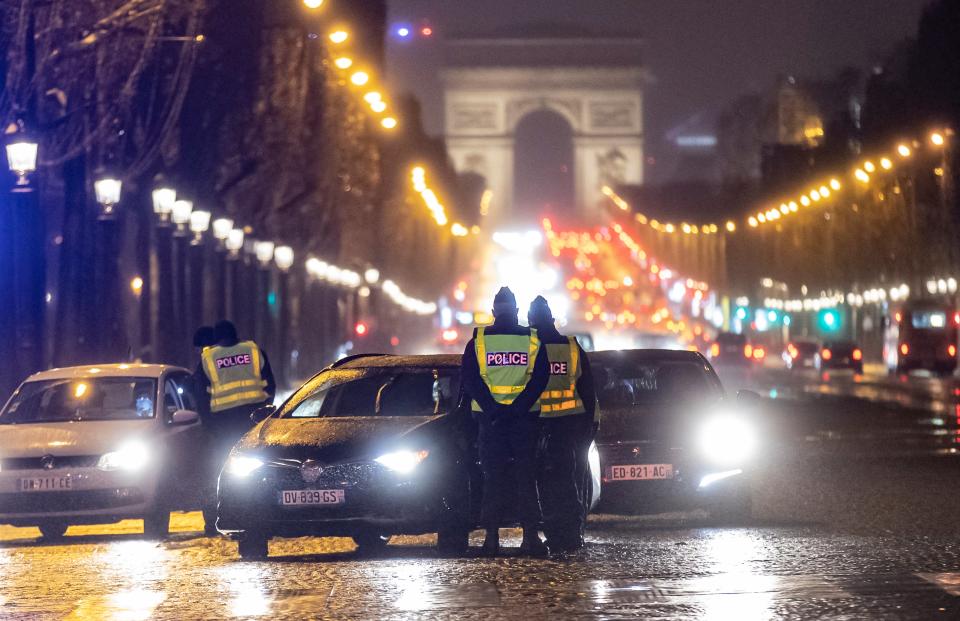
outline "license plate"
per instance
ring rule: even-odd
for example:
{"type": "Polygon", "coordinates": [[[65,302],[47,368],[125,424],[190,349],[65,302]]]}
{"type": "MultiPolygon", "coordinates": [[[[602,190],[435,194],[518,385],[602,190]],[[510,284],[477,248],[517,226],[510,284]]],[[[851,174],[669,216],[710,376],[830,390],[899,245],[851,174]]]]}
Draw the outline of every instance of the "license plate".
{"type": "Polygon", "coordinates": [[[287,506],[322,505],[336,505],[345,503],[345,494],[343,489],[336,490],[287,490],[281,491],[280,505],[287,506]]]}
{"type": "Polygon", "coordinates": [[[671,479],[673,476],[673,466],[670,464],[644,464],[642,465],[617,465],[611,467],[610,480],[616,481],[631,480],[654,480],[671,479]]]}
{"type": "Polygon", "coordinates": [[[62,477],[42,477],[18,479],[18,489],[22,492],[39,492],[68,490],[72,489],[72,478],[64,476],[62,477]]]}

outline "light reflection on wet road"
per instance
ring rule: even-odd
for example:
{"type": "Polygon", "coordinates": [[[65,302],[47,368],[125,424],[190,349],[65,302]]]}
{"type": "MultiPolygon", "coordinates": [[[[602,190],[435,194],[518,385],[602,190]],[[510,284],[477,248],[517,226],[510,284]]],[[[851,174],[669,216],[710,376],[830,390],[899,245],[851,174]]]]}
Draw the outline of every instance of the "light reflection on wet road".
{"type": "MultiPolygon", "coordinates": [[[[377,558],[357,557],[350,540],[309,538],[272,541],[269,562],[239,563],[235,544],[222,538],[203,538],[199,514],[174,514],[172,539],[159,544],[141,539],[139,521],[108,526],[71,528],[62,544],[39,543],[37,530],[0,527],[0,619],[291,619],[314,618],[385,619],[525,619],[581,617],[742,620],[784,618],[960,618],[960,502],[955,488],[960,462],[944,448],[957,437],[955,381],[918,378],[786,376],[775,372],[752,378],[754,388],[777,391],[776,407],[769,410],[772,450],[754,477],[755,520],[742,528],[717,528],[699,512],[654,516],[592,515],[586,552],[567,560],[437,558],[431,537],[401,538],[377,558]]],[[[512,531],[505,545],[518,546],[518,533],[512,531]]]]}

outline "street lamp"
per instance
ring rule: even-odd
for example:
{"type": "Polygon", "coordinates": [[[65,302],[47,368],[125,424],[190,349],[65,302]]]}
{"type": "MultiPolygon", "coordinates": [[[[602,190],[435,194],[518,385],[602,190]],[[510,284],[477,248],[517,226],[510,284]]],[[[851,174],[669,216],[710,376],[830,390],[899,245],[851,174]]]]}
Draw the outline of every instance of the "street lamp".
{"type": "Polygon", "coordinates": [[[160,187],[152,191],[152,198],[154,211],[159,218],[162,225],[164,225],[168,222],[176,201],[176,191],[168,187],[160,187]]]}
{"type": "Polygon", "coordinates": [[[38,144],[25,136],[22,132],[18,132],[6,146],[7,159],[9,168],[17,177],[16,191],[25,191],[25,187],[29,185],[27,175],[35,171],[38,153],[38,144]]]}
{"type": "Polygon", "coordinates": [[[190,221],[193,208],[193,202],[185,200],[176,200],[171,213],[171,219],[177,228],[177,235],[181,236],[186,234],[188,225],[190,221]]]}
{"type": "Polygon", "coordinates": [[[398,121],[393,117],[387,117],[381,120],[381,124],[385,129],[392,130],[398,125],[398,121]]]}
{"type": "Polygon", "coordinates": [[[934,132],[930,135],[930,139],[933,145],[938,146],[943,146],[945,142],[945,139],[942,133],[934,132]]]}
{"type": "Polygon", "coordinates": [[[262,267],[266,268],[274,259],[275,243],[271,241],[254,241],[254,249],[257,260],[259,261],[262,267]]]}
{"type": "Polygon", "coordinates": [[[295,258],[294,250],[289,246],[280,246],[275,248],[274,253],[274,260],[278,268],[283,272],[287,272],[293,265],[295,258]]]}
{"type": "Polygon", "coordinates": [[[380,277],[380,271],[374,268],[370,268],[365,271],[364,275],[364,279],[367,283],[371,285],[375,284],[379,281],[380,277]]]}
{"type": "Polygon", "coordinates": [[[244,233],[243,229],[234,228],[230,230],[225,240],[226,249],[230,252],[232,256],[236,256],[244,246],[244,233]]]}
{"type": "Polygon", "coordinates": [[[100,219],[112,219],[115,215],[115,207],[119,204],[122,190],[122,181],[116,178],[110,177],[106,177],[95,181],[94,186],[96,199],[101,208],[100,219]]]}
{"type": "Polygon", "coordinates": [[[226,245],[228,239],[233,228],[234,223],[232,219],[228,218],[219,218],[212,222],[213,237],[225,245],[226,245]]]}
{"type": "Polygon", "coordinates": [[[190,215],[190,229],[194,234],[194,239],[192,243],[195,245],[202,243],[202,236],[210,227],[212,215],[209,211],[201,210],[195,210],[190,215]]]}

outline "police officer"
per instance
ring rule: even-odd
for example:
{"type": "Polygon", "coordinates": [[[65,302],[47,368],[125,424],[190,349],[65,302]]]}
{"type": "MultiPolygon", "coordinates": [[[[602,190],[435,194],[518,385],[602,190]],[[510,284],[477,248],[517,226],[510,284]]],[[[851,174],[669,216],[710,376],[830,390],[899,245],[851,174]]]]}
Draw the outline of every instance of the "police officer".
{"type": "Polygon", "coordinates": [[[253,341],[239,342],[236,329],[232,321],[220,320],[214,327],[215,345],[203,348],[200,362],[194,375],[201,392],[209,392],[209,405],[205,422],[211,454],[209,486],[205,493],[204,512],[207,533],[212,533],[216,510],[215,501],[216,480],[220,469],[233,446],[253,425],[250,416],[256,409],[272,403],[277,388],[270,364],[265,352],[253,341]]]}
{"type": "Polygon", "coordinates": [[[557,329],[548,302],[539,295],[531,304],[528,314],[528,323],[536,332],[547,352],[550,363],[550,376],[548,384],[540,399],[542,461],[544,474],[541,487],[544,521],[544,531],[550,552],[562,553],[575,551],[583,547],[583,528],[586,516],[588,464],[587,459],[589,447],[597,428],[598,412],[594,382],[587,356],[575,338],[561,335],[557,329]]]}
{"type": "Polygon", "coordinates": [[[481,522],[486,531],[482,553],[491,557],[499,553],[499,528],[505,515],[510,494],[508,488],[510,459],[513,460],[516,481],[519,519],[523,529],[522,554],[543,555],[548,551],[537,533],[541,517],[536,478],[536,455],[539,432],[537,401],[547,384],[549,371],[547,357],[540,347],[536,331],[519,325],[516,298],[509,288],[503,287],[496,295],[493,307],[494,322],[491,326],[478,328],[465,349],[462,361],[462,376],[466,392],[472,399],[472,408],[479,421],[479,449],[484,482],[481,522]]]}

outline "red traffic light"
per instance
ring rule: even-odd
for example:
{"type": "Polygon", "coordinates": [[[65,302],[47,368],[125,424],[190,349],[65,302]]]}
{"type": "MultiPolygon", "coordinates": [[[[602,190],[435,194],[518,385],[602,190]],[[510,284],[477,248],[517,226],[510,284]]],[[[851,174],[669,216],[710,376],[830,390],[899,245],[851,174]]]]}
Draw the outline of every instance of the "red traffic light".
{"type": "Polygon", "coordinates": [[[366,323],[362,322],[358,322],[355,327],[355,333],[359,336],[364,336],[369,332],[369,328],[366,323]]]}

